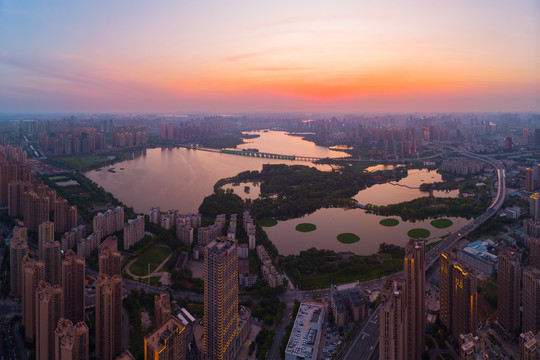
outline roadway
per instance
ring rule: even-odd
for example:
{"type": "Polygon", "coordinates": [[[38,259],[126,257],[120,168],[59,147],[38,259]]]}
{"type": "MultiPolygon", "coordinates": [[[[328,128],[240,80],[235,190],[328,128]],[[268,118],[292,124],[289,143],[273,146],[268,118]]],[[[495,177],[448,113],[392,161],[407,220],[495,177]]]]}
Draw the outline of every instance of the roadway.
{"type": "MultiPolygon", "coordinates": [[[[461,148],[454,150],[459,152],[461,155],[485,162],[494,167],[497,172],[497,179],[498,183],[496,196],[492,203],[483,214],[449,236],[443,241],[430,250],[426,255],[426,273],[436,263],[443,252],[453,248],[457,242],[465,237],[481,225],[492,216],[496,214],[504,202],[506,189],[505,186],[505,169],[503,164],[499,161],[483,156],[471,153],[461,148]]],[[[336,359],[351,359],[355,360],[364,359],[372,359],[378,353],[379,327],[378,318],[380,306],[378,306],[371,314],[361,330],[356,332],[338,355],[336,359]]],[[[403,276],[403,271],[394,275],[395,276],[403,276]]]]}

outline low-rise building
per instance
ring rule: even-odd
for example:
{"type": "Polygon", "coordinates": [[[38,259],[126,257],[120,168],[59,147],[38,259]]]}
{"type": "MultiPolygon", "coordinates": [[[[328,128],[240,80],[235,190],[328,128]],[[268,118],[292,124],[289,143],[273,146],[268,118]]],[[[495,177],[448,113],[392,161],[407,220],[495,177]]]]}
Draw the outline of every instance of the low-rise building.
{"type": "Polygon", "coordinates": [[[473,336],[470,332],[469,334],[459,334],[459,345],[460,343],[459,352],[459,360],[489,360],[489,356],[486,351],[485,346],[485,342],[481,337],[477,336],[473,336]]]}
{"type": "Polygon", "coordinates": [[[325,311],[324,304],[313,302],[304,302],[300,305],[285,352],[285,360],[318,359],[318,352],[322,329],[325,317],[325,311]]]}
{"type": "Polygon", "coordinates": [[[492,248],[496,244],[491,240],[487,240],[485,241],[479,241],[472,243],[458,251],[457,255],[460,260],[469,265],[475,269],[488,275],[493,275],[498,261],[497,256],[489,252],[487,248],[492,248]]]}

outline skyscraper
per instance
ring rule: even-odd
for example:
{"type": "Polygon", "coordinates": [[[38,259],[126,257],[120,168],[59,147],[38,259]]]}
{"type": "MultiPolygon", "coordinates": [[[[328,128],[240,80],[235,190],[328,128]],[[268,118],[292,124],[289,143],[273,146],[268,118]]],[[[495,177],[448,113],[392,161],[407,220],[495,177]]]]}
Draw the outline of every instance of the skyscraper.
{"type": "Polygon", "coordinates": [[[423,240],[418,240],[410,239],[405,250],[404,268],[405,284],[405,329],[404,334],[405,350],[403,359],[413,360],[421,358],[424,350],[425,338],[425,244],[423,240]]]}
{"type": "Polygon", "coordinates": [[[16,238],[12,238],[10,246],[10,295],[16,297],[20,297],[22,294],[23,284],[22,286],[23,270],[23,259],[28,253],[28,246],[26,242],[22,239],[16,238]]]}
{"type": "Polygon", "coordinates": [[[64,305],[63,310],[63,317],[70,320],[74,323],[84,321],[85,299],[85,259],[77,256],[72,250],[68,250],[66,257],[62,262],[62,281],[64,305]]]}
{"type": "Polygon", "coordinates": [[[518,256],[514,252],[502,251],[498,257],[498,306],[499,324],[511,335],[515,335],[520,326],[520,282],[521,278],[520,263],[518,256]]]}
{"type": "Polygon", "coordinates": [[[236,344],[238,337],[238,252],[236,242],[226,238],[219,238],[205,247],[204,268],[204,351],[207,358],[221,360],[234,359],[237,351],[236,344]]]}
{"type": "Polygon", "coordinates": [[[404,305],[405,298],[404,293],[404,283],[403,279],[389,280],[385,286],[389,287],[385,293],[381,298],[382,304],[380,312],[379,353],[379,360],[401,360],[405,350],[404,337],[404,316],[405,312],[404,305]]]}
{"type": "Polygon", "coordinates": [[[477,278],[465,264],[460,263],[452,253],[442,253],[440,258],[441,268],[440,293],[441,320],[448,330],[457,337],[461,334],[476,333],[477,325],[477,278]]]}
{"type": "Polygon", "coordinates": [[[531,168],[526,168],[525,171],[525,186],[524,186],[526,191],[530,192],[534,191],[534,178],[533,173],[534,175],[534,170],[531,168]]]}
{"type": "Polygon", "coordinates": [[[62,289],[60,285],[56,285],[52,286],[44,281],[40,281],[35,293],[36,299],[36,359],[41,360],[54,359],[55,355],[54,336],[57,323],[61,317],[62,301],[62,289]]]}
{"type": "Polygon", "coordinates": [[[158,327],[144,339],[144,352],[145,360],[167,360],[171,359],[178,360],[182,360],[186,359],[186,328],[177,318],[171,317],[164,323],[158,327]]]}
{"type": "Polygon", "coordinates": [[[35,292],[40,281],[44,281],[45,277],[45,265],[43,261],[30,259],[27,255],[23,260],[23,283],[22,306],[22,322],[25,329],[25,338],[27,342],[33,343],[35,340],[36,330],[35,326],[36,320],[36,299],[35,292]]]}
{"type": "Polygon", "coordinates": [[[540,269],[540,238],[531,238],[530,245],[529,261],[529,265],[538,269],[540,269]]]}
{"type": "Polygon", "coordinates": [[[536,219],[540,218],[540,194],[537,192],[533,194],[532,193],[529,199],[530,206],[530,210],[529,212],[531,217],[536,219]]]}
{"type": "Polygon", "coordinates": [[[69,319],[61,318],[58,322],[55,332],[55,339],[54,343],[55,349],[55,360],[89,360],[89,330],[87,326],[84,322],[79,322],[74,325],[69,319]]]}
{"type": "Polygon", "coordinates": [[[111,360],[122,353],[122,278],[117,275],[111,277],[100,272],[96,281],[96,332],[95,336],[96,340],[96,358],[102,360],[111,360]]]}
{"type": "Polygon", "coordinates": [[[531,331],[536,334],[536,333],[540,332],[540,269],[532,267],[527,267],[523,272],[523,291],[522,295],[523,299],[523,311],[522,332],[526,332],[531,331]]]}
{"type": "Polygon", "coordinates": [[[43,257],[42,259],[45,264],[45,281],[52,285],[61,284],[61,244],[57,241],[50,241],[45,243],[44,243],[42,247],[43,257]]]}
{"type": "Polygon", "coordinates": [[[44,260],[43,245],[48,242],[54,242],[54,223],[50,221],[45,221],[47,222],[41,223],[38,227],[38,256],[40,260],[44,260]]]}
{"type": "Polygon", "coordinates": [[[172,314],[170,302],[170,296],[168,292],[162,292],[158,295],[155,295],[154,297],[155,327],[158,328],[163,324],[170,318],[172,314]]]}

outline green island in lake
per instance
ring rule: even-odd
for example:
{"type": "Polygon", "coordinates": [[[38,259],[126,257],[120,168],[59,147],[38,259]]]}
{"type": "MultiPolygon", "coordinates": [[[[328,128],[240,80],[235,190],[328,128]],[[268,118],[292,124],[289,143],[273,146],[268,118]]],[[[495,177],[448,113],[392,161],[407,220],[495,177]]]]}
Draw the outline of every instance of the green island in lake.
{"type": "Polygon", "coordinates": [[[316,225],[309,223],[300,223],[295,227],[296,231],[303,232],[310,232],[316,230],[316,225]]]}
{"type": "Polygon", "coordinates": [[[430,222],[431,225],[436,228],[441,229],[447,228],[453,225],[453,221],[449,219],[441,218],[442,219],[437,219],[430,222]]]}
{"type": "Polygon", "coordinates": [[[422,228],[414,228],[410,230],[409,230],[407,234],[410,238],[419,239],[421,238],[424,239],[428,238],[430,235],[430,231],[426,229],[422,228]]]}
{"type": "Polygon", "coordinates": [[[390,227],[397,226],[399,223],[400,222],[396,219],[391,218],[387,218],[379,221],[380,224],[384,226],[390,227]]]}
{"type": "Polygon", "coordinates": [[[352,233],[342,233],[337,236],[337,240],[342,243],[346,244],[350,244],[358,242],[360,239],[361,238],[352,233]]]}

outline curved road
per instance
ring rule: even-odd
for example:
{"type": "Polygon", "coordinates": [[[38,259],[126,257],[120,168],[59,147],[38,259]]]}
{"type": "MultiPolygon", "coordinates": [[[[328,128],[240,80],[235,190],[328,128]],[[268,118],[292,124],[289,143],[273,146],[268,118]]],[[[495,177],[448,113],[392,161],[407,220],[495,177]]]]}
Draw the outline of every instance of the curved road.
{"type": "MultiPolygon", "coordinates": [[[[426,271],[430,269],[438,260],[441,253],[454,247],[457,242],[468,235],[496,213],[501,207],[505,198],[505,169],[503,164],[499,161],[483,156],[471,153],[461,148],[456,150],[461,155],[485,162],[492,166],[496,169],[498,181],[497,194],[492,203],[483,214],[449,236],[443,241],[429,251],[426,255],[426,271]]],[[[379,326],[378,317],[380,308],[380,304],[371,314],[361,330],[356,332],[338,355],[337,359],[349,360],[370,359],[374,358],[378,351],[379,333],[379,326]]],[[[396,276],[401,276],[402,272],[393,275],[396,276]]]]}

